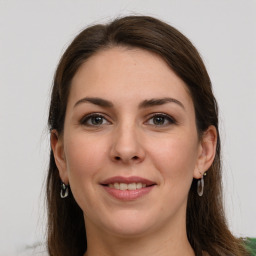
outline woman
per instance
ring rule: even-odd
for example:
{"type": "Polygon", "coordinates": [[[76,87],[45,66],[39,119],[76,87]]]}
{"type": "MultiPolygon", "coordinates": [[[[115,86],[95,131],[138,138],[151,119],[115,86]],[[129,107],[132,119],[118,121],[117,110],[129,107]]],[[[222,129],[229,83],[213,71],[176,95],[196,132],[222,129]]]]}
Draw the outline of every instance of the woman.
{"type": "Polygon", "coordinates": [[[174,28],[152,17],[131,16],[118,19],[106,25],[95,25],[84,30],[75,38],[62,57],[56,71],[52,93],[49,117],[49,126],[51,133],[51,152],[47,186],[48,212],[48,246],[50,255],[56,256],[129,255],[248,255],[243,241],[235,238],[228,229],[223,211],[221,183],[220,144],[218,128],[218,113],[217,104],[212,92],[210,79],[198,52],[188,39],[174,28]]]}

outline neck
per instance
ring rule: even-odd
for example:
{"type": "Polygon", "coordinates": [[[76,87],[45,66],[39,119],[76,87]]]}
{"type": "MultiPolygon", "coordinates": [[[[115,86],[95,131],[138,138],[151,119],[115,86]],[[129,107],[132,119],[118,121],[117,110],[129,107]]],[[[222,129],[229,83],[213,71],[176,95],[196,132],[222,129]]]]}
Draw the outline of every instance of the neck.
{"type": "Polygon", "coordinates": [[[84,256],[92,256],[96,255],[105,256],[139,256],[144,255],[151,256],[155,255],[162,256],[195,256],[194,252],[187,238],[186,231],[185,227],[177,229],[171,229],[167,227],[158,231],[155,231],[151,233],[143,234],[136,236],[118,236],[105,232],[94,227],[90,225],[86,225],[87,234],[91,234],[87,238],[87,251],[84,256]]]}

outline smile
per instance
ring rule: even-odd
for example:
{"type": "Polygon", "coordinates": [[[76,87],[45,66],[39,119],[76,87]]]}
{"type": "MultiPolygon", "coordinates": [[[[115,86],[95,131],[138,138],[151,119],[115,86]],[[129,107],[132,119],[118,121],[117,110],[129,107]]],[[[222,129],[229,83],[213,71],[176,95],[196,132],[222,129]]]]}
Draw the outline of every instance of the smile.
{"type": "Polygon", "coordinates": [[[108,179],[101,183],[104,189],[110,196],[123,201],[135,200],[144,196],[150,193],[155,186],[156,185],[157,185],[155,182],[139,177],[134,176],[130,177],[125,177],[117,176],[108,179]]]}
{"type": "Polygon", "coordinates": [[[109,184],[107,185],[111,188],[114,188],[120,190],[135,190],[139,189],[147,187],[146,186],[146,184],[140,183],[128,183],[130,184],[123,183],[119,183],[115,182],[117,183],[109,184]]]}

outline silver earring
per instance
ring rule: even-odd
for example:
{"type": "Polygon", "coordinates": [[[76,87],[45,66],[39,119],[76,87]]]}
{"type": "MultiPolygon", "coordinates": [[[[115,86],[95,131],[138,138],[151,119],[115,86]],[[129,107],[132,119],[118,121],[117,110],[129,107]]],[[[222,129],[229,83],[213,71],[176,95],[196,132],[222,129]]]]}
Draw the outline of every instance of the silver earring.
{"type": "Polygon", "coordinates": [[[61,198],[65,198],[68,197],[69,192],[69,188],[67,187],[70,187],[62,182],[61,185],[61,189],[60,194],[61,198]]]}
{"type": "Polygon", "coordinates": [[[197,186],[197,192],[199,196],[202,196],[204,191],[204,178],[202,177],[206,176],[206,174],[205,172],[199,180],[198,179],[197,186]]]}

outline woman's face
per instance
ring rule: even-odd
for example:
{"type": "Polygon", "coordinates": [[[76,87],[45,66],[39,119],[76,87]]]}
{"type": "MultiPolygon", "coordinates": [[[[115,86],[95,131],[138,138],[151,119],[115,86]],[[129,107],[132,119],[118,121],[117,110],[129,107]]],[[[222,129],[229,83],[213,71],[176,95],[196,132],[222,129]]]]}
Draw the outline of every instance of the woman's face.
{"type": "Polygon", "coordinates": [[[141,49],[129,49],[121,47],[115,47],[97,53],[83,64],[73,78],[66,113],[63,135],[59,137],[57,144],[59,159],[56,160],[62,181],[69,184],[75,199],[83,211],[87,230],[107,231],[111,233],[124,236],[144,234],[154,232],[158,229],[169,227],[184,228],[186,211],[187,198],[193,177],[199,178],[199,163],[202,152],[202,144],[199,140],[196,128],[194,106],[185,84],[167,65],[160,57],[141,49]]]}

